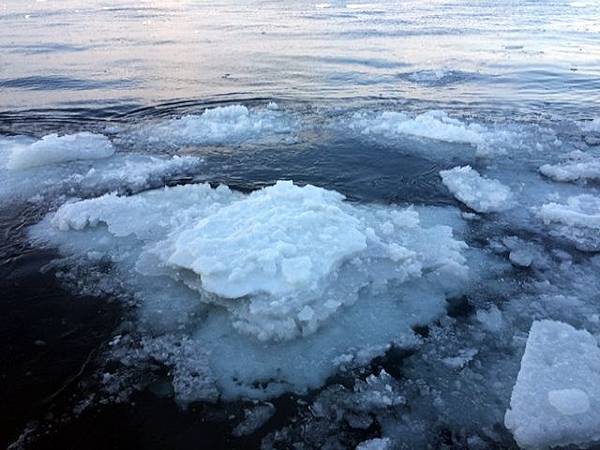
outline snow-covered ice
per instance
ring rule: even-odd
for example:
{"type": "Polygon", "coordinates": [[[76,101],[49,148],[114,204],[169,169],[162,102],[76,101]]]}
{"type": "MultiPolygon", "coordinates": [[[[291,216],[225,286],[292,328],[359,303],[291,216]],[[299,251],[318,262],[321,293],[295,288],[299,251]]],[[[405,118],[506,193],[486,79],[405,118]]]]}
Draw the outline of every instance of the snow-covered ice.
{"type": "Polygon", "coordinates": [[[60,136],[56,134],[48,135],[39,140],[29,144],[15,142],[8,148],[9,154],[6,167],[13,170],[56,164],[78,160],[90,160],[106,158],[114,154],[114,149],[109,139],[105,136],[86,132],[60,136]]]}
{"type": "Polygon", "coordinates": [[[468,166],[464,166],[446,170],[440,171],[440,175],[444,184],[458,200],[477,212],[484,213],[495,212],[505,210],[511,206],[512,194],[510,188],[495,180],[483,177],[475,170],[468,166]]]}
{"type": "Polygon", "coordinates": [[[552,202],[544,204],[540,207],[537,214],[543,221],[546,225],[550,226],[553,233],[563,237],[573,242],[577,248],[583,251],[597,251],[600,247],[600,200],[599,196],[588,194],[575,195],[567,198],[566,203],[560,203],[552,202]]]}
{"type": "Polygon", "coordinates": [[[273,138],[288,139],[296,126],[294,119],[275,103],[270,103],[264,108],[250,108],[238,104],[207,109],[200,114],[192,114],[151,124],[144,124],[133,128],[121,138],[139,145],[144,143],[149,147],[163,146],[169,148],[176,148],[188,145],[235,145],[251,141],[273,138]]]}
{"type": "Polygon", "coordinates": [[[108,139],[101,135],[84,132],[60,137],[50,135],[38,141],[24,136],[9,138],[0,138],[0,203],[24,201],[39,202],[45,198],[56,200],[62,195],[87,196],[109,191],[124,191],[133,192],[163,184],[164,180],[182,174],[190,175],[198,171],[202,162],[200,158],[192,156],[163,156],[116,152],[108,139]]]}
{"type": "Polygon", "coordinates": [[[449,116],[446,112],[438,110],[432,110],[413,116],[403,112],[389,111],[374,114],[358,113],[351,117],[349,124],[350,128],[363,134],[369,136],[388,138],[407,136],[459,144],[467,144],[477,149],[477,154],[483,156],[493,153],[503,153],[506,147],[516,146],[520,145],[521,137],[517,132],[505,130],[496,130],[484,125],[473,122],[466,122],[449,116]]]}
{"type": "MultiPolygon", "coordinates": [[[[392,341],[402,347],[416,343],[411,326],[431,320],[443,311],[445,297],[458,290],[468,279],[464,242],[454,239],[451,227],[428,222],[415,209],[350,204],[338,193],[311,186],[300,187],[289,182],[282,182],[244,196],[223,186],[213,190],[209,185],[186,185],[146,192],[128,197],[112,194],[64,205],[32,231],[35,238],[59,246],[62,252],[93,260],[108,258],[120,267],[125,283],[142,299],[141,314],[151,318],[160,309],[154,326],[161,328],[173,318],[175,330],[182,325],[197,327],[193,339],[211,349],[210,365],[223,393],[230,396],[242,393],[262,398],[287,390],[302,391],[308,386],[317,386],[340,365],[361,364],[385,351],[392,341]],[[196,305],[208,307],[209,318],[196,326],[187,315],[196,305]],[[257,379],[274,379],[267,388],[253,387],[257,379]],[[158,291],[172,289],[165,299],[158,291]],[[308,374],[300,368],[308,365],[313,369],[308,374]],[[395,296],[387,291],[394,286],[395,296]]],[[[174,364],[187,365],[184,357],[174,364]]]]}
{"type": "Polygon", "coordinates": [[[565,323],[547,320],[533,322],[530,331],[517,380],[513,390],[509,409],[506,413],[505,424],[512,431],[517,442],[522,448],[542,448],[572,445],[579,447],[591,446],[600,442],[600,350],[597,339],[585,330],[578,330],[565,323]]]}
{"type": "Polygon", "coordinates": [[[540,167],[540,172],[544,175],[558,181],[568,182],[575,181],[600,180],[600,157],[596,157],[580,151],[575,151],[570,153],[565,161],[554,165],[546,164],[540,167]]]}

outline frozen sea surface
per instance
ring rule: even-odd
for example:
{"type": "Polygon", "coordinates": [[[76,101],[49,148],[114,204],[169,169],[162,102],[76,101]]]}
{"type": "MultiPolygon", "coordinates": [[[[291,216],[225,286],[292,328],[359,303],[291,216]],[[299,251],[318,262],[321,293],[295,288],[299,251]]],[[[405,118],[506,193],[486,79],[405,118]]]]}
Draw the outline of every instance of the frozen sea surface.
{"type": "Polygon", "coordinates": [[[536,1],[271,2],[115,1],[7,1],[0,6],[0,444],[17,448],[223,448],[301,449],[532,448],[598,445],[600,298],[600,6],[594,2],[536,1]]]}

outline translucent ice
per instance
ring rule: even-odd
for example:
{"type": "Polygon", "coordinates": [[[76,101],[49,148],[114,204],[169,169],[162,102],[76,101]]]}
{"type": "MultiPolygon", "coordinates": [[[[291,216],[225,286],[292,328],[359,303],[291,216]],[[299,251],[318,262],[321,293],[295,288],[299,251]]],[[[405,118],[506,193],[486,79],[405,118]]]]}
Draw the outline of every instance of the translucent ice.
{"type": "MultiPolygon", "coordinates": [[[[230,398],[241,395],[264,398],[290,390],[300,392],[319,385],[340,366],[361,365],[386,351],[392,343],[402,347],[413,346],[417,340],[410,327],[428,322],[443,312],[445,297],[456,293],[467,280],[465,244],[453,238],[452,228],[438,222],[445,214],[419,214],[416,209],[346,203],[341,194],[312,186],[301,187],[286,181],[244,196],[223,186],[213,190],[209,185],[188,185],[149,191],[127,197],[114,194],[64,205],[32,231],[32,236],[58,246],[63,254],[78,256],[82,263],[109,260],[116,266],[108,282],[127,289],[140,301],[140,314],[149,326],[161,332],[180,333],[209,350],[206,360],[221,392],[230,398]]],[[[189,373],[187,359],[175,350],[165,361],[181,374],[189,373]]]]}
{"type": "Polygon", "coordinates": [[[89,160],[106,158],[114,154],[114,149],[108,138],[104,136],[87,132],[82,132],[77,134],[60,136],[56,134],[44,136],[41,140],[28,144],[15,143],[11,146],[6,168],[11,169],[24,169],[38,166],[42,166],[78,160],[89,160]]]}
{"type": "Polygon", "coordinates": [[[484,213],[489,212],[501,211],[510,207],[512,195],[510,189],[498,181],[483,177],[476,171],[469,166],[465,166],[453,168],[449,170],[439,171],[443,182],[457,199],[476,211],[484,213]]]}
{"type": "Polygon", "coordinates": [[[572,445],[583,447],[600,442],[600,349],[594,336],[584,330],[578,330],[565,323],[547,320],[534,322],[530,331],[517,380],[512,393],[510,408],[506,413],[505,424],[513,433],[518,444],[525,448],[541,448],[572,445]]]}
{"type": "Polygon", "coordinates": [[[585,251],[595,251],[600,249],[600,199],[596,196],[588,194],[580,194],[582,195],[572,196],[567,199],[566,203],[557,203],[553,202],[544,204],[538,211],[538,214],[545,224],[552,226],[553,233],[564,237],[573,242],[578,249],[585,251]]]}
{"type": "Polygon", "coordinates": [[[558,181],[577,181],[596,180],[600,179],[600,158],[592,156],[589,154],[579,151],[570,152],[568,159],[558,164],[552,165],[547,164],[540,167],[540,172],[544,175],[558,181]]]}

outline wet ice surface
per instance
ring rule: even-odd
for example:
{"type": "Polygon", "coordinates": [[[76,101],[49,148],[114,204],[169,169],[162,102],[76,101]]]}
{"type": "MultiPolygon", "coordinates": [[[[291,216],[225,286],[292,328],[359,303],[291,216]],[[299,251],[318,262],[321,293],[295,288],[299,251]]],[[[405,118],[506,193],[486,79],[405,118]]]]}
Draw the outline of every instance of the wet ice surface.
{"type": "Polygon", "coordinates": [[[599,144],[597,6],[556,1],[464,4],[441,2],[287,4],[285,14],[276,3],[206,5],[196,2],[84,4],[70,2],[7,2],[0,37],[6,61],[0,81],[0,197],[2,228],[3,339],[7,341],[3,412],[10,422],[0,439],[33,448],[100,447],[205,448],[502,448],[597,444],[598,359],[600,264],[599,144]],[[90,42],[81,40],[83,26],[96,28],[90,42]],[[73,32],[56,34],[57,25],[73,32]]]}

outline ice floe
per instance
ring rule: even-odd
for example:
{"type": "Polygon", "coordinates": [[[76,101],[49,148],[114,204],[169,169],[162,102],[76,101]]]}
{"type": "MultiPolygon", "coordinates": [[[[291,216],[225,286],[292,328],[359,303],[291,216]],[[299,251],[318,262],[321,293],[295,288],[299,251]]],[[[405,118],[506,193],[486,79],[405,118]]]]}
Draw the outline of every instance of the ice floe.
{"type": "Polygon", "coordinates": [[[200,114],[191,114],[176,118],[149,124],[143,124],[132,128],[121,137],[124,141],[133,142],[136,146],[143,145],[152,148],[160,147],[173,148],[190,145],[235,145],[250,141],[274,138],[289,138],[296,125],[293,118],[275,103],[270,103],[265,107],[251,109],[243,105],[231,105],[207,109],[200,114]]]}
{"type": "Polygon", "coordinates": [[[476,171],[469,166],[465,166],[439,172],[443,182],[457,199],[474,210],[481,213],[485,213],[501,211],[510,207],[512,196],[510,188],[497,181],[483,177],[476,171]]]}
{"type": "Polygon", "coordinates": [[[59,136],[58,134],[45,135],[42,139],[29,144],[15,142],[8,148],[9,154],[6,164],[6,168],[15,170],[79,160],[90,160],[106,158],[114,154],[114,149],[108,138],[104,136],[87,132],[83,132],[75,134],[59,136]]]}
{"type": "Polygon", "coordinates": [[[576,181],[600,180],[600,159],[582,151],[574,151],[569,154],[567,160],[555,165],[546,164],[540,167],[540,172],[544,175],[557,181],[569,182],[576,181]]]}
{"type": "Polygon", "coordinates": [[[546,225],[549,225],[553,234],[561,236],[573,242],[577,248],[583,251],[597,251],[600,247],[600,198],[594,195],[588,194],[583,194],[569,197],[565,203],[550,202],[545,204],[540,207],[537,213],[546,225]]]}
{"type": "MultiPolygon", "coordinates": [[[[299,390],[318,385],[339,366],[363,363],[386,350],[393,341],[401,346],[414,345],[415,337],[409,327],[431,320],[443,311],[445,298],[467,281],[465,244],[454,238],[451,227],[426,222],[415,209],[348,204],[341,194],[308,185],[301,187],[288,182],[282,182],[244,196],[223,186],[214,189],[207,185],[188,185],[149,191],[128,197],[112,194],[64,205],[32,231],[34,238],[58,246],[65,255],[75,255],[92,262],[109,258],[125,278],[116,284],[126,286],[142,301],[141,312],[150,318],[158,311],[156,327],[161,328],[174,316],[172,332],[192,325],[192,339],[210,349],[209,364],[223,394],[230,396],[242,393],[263,398],[287,390],[299,390]],[[208,319],[197,325],[185,318],[195,303],[207,307],[208,319]],[[274,379],[266,388],[253,386],[260,379],[274,379]],[[300,368],[310,365],[310,374],[300,368]],[[241,350],[245,357],[234,357],[241,350]]],[[[184,357],[171,364],[186,366],[184,357]]]]}
{"type": "Polygon", "coordinates": [[[586,447],[600,442],[600,350],[597,339],[586,330],[578,330],[565,323],[547,320],[533,322],[515,386],[512,393],[510,408],[506,413],[505,424],[512,431],[517,442],[522,448],[542,448],[572,445],[579,447],[586,447]]]}
{"type": "Polygon", "coordinates": [[[516,132],[505,129],[493,129],[487,126],[474,122],[466,122],[449,116],[446,112],[438,110],[432,110],[413,116],[403,112],[387,111],[379,113],[356,113],[350,120],[350,128],[363,134],[369,136],[389,138],[393,137],[406,136],[459,144],[467,144],[477,149],[477,154],[482,156],[492,153],[503,153],[507,147],[521,145],[521,136],[516,132]]]}
{"type": "Polygon", "coordinates": [[[0,138],[0,203],[7,203],[23,201],[39,202],[43,200],[60,201],[61,196],[72,195],[81,197],[109,191],[134,192],[163,184],[167,179],[181,175],[189,175],[197,172],[202,162],[200,158],[189,156],[166,156],[116,152],[108,139],[101,135],[84,132],[60,137],[50,135],[38,140],[23,136],[0,138]]]}

